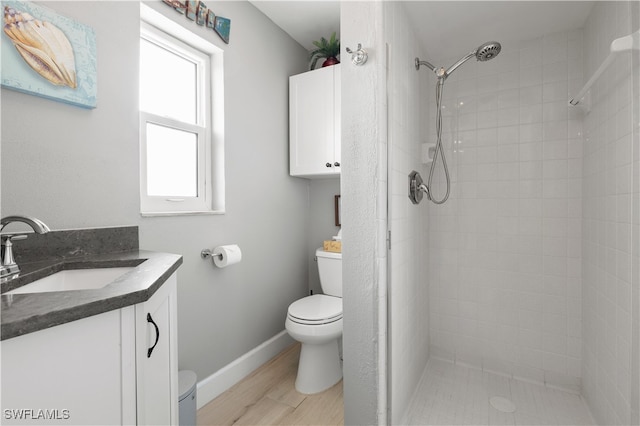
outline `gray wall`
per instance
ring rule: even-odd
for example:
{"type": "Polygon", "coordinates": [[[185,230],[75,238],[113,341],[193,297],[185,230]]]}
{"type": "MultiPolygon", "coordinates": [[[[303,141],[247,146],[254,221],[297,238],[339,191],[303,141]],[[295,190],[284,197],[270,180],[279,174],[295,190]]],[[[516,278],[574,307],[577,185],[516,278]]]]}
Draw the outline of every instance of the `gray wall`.
{"type": "MultiPolygon", "coordinates": [[[[288,176],[288,76],[307,70],[307,52],[248,2],[206,2],[216,13],[232,20],[231,43],[226,46],[214,32],[200,27],[158,1],[150,6],[224,49],[225,73],[225,121],[226,215],[141,218],[139,213],[138,78],[139,3],[135,2],[46,2],[46,6],[96,29],[98,60],[98,107],[91,111],[2,89],[2,194],[1,215],[22,214],[37,216],[54,229],[132,225],[140,226],[140,244],[143,249],[181,253],[185,260],[178,273],[179,368],[193,369],[201,380],[284,329],[287,304],[307,294],[309,275],[310,244],[309,229],[315,229],[316,214],[310,214],[310,200],[315,200],[309,181],[288,176]],[[231,243],[238,243],[244,252],[242,264],[219,270],[198,256],[202,248],[231,243]]],[[[335,227],[327,226],[323,235],[331,235],[335,227]]]]}
{"type": "Polygon", "coordinates": [[[126,2],[72,2],[50,3],[45,5],[96,30],[98,57],[98,109],[89,110],[2,89],[2,215],[18,213],[39,217],[53,229],[137,224],[139,219],[138,182],[138,157],[137,68],[139,20],[139,4],[126,2]]]}
{"type": "Polygon", "coordinates": [[[307,254],[309,265],[309,288],[315,294],[322,292],[319,279],[317,264],[314,260],[316,249],[322,246],[324,240],[329,240],[333,236],[337,235],[340,228],[335,226],[335,195],[340,195],[340,179],[320,179],[310,181],[310,223],[314,225],[310,226],[309,234],[307,254]]]}

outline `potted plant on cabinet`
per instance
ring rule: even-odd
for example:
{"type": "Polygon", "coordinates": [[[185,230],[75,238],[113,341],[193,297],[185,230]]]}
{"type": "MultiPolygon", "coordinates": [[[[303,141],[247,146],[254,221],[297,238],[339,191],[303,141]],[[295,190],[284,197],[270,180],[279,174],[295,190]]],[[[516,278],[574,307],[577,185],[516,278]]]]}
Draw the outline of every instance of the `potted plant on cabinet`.
{"type": "Polygon", "coordinates": [[[310,69],[314,70],[318,59],[326,58],[322,65],[324,67],[340,63],[337,57],[340,53],[340,42],[336,37],[336,32],[333,32],[329,40],[328,40],[323,37],[318,41],[313,41],[313,44],[318,48],[310,52],[309,59],[311,60],[310,69]]]}

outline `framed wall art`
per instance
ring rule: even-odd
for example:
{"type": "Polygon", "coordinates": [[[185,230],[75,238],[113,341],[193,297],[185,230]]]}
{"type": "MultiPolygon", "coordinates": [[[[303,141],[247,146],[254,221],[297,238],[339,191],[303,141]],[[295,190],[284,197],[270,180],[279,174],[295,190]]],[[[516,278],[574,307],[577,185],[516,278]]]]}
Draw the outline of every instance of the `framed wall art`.
{"type": "Polygon", "coordinates": [[[186,13],[185,15],[188,19],[196,21],[195,20],[197,16],[197,3],[199,3],[195,0],[186,0],[186,13]]]}
{"type": "Polygon", "coordinates": [[[230,31],[230,27],[231,23],[230,19],[219,16],[215,16],[214,29],[217,34],[218,34],[225,43],[229,44],[230,31]]]}
{"type": "Polygon", "coordinates": [[[97,56],[95,31],[90,27],[59,14],[53,10],[27,1],[17,1],[7,0],[2,2],[4,15],[4,30],[1,36],[2,87],[86,108],[95,108],[97,104],[97,56]]]}
{"type": "Polygon", "coordinates": [[[207,28],[213,29],[214,27],[215,19],[215,15],[213,11],[209,9],[207,15],[206,24],[207,28]]]}
{"type": "Polygon", "coordinates": [[[199,25],[205,25],[208,12],[208,8],[207,7],[203,2],[199,2],[197,7],[197,11],[196,22],[199,25]]]}
{"type": "Polygon", "coordinates": [[[163,0],[165,4],[166,4],[174,8],[178,13],[185,14],[187,7],[184,0],[163,0]]]}
{"type": "Polygon", "coordinates": [[[228,18],[217,16],[204,2],[195,0],[163,0],[163,2],[173,8],[180,13],[184,13],[187,18],[193,21],[197,24],[214,30],[225,43],[229,45],[230,37],[230,32],[231,20],[228,18]]]}

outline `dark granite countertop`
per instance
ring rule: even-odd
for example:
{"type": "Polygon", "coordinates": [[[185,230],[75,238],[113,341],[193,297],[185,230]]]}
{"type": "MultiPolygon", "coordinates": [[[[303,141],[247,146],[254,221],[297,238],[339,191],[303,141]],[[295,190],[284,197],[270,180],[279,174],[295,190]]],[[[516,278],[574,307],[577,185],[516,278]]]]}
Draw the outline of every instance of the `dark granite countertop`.
{"type": "Polygon", "coordinates": [[[134,268],[111,283],[99,289],[20,294],[4,294],[0,295],[1,323],[0,337],[3,340],[128,306],[147,301],[164,282],[178,269],[183,260],[181,255],[138,250],[111,253],[93,254],[61,259],[53,259],[27,263],[20,265],[22,270],[19,277],[2,284],[2,293],[9,291],[44,277],[63,270],[133,266],[134,268]]]}

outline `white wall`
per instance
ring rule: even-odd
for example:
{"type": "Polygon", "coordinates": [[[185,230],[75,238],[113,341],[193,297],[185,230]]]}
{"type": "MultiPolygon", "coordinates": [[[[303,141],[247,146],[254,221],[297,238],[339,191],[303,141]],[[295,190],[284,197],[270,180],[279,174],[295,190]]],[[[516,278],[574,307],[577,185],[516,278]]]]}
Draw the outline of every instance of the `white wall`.
{"type": "Polygon", "coordinates": [[[401,3],[385,1],[385,35],[388,47],[388,110],[389,156],[388,160],[389,176],[389,226],[391,233],[390,267],[388,289],[389,322],[388,353],[391,423],[396,424],[402,423],[408,405],[428,360],[429,351],[428,266],[427,201],[426,196],[420,205],[413,205],[408,197],[407,176],[411,170],[417,170],[425,177],[425,169],[420,162],[420,151],[423,133],[421,123],[428,122],[428,106],[421,108],[428,89],[431,85],[421,84],[431,79],[431,73],[414,69],[415,56],[425,57],[418,49],[417,40],[408,22],[405,10],[401,3]]]}
{"type": "MultiPolygon", "coordinates": [[[[449,201],[441,206],[430,205],[430,307],[432,355],[535,381],[579,390],[581,347],[581,184],[582,162],[581,120],[576,110],[568,107],[569,94],[582,84],[582,31],[551,34],[519,44],[503,39],[501,54],[489,62],[468,61],[446,81],[444,89],[443,139],[452,180],[452,192],[449,201]]],[[[454,63],[459,57],[437,58],[434,65],[454,63]]],[[[435,125],[431,130],[431,142],[435,142],[435,125]]],[[[436,120],[433,107],[430,120],[436,120]]],[[[441,167],[435,173],[443,176],[441,167]]]]}
{"type": "Polygon", "coordinates": [[[90,111],[2,89],[2,216],[15,213],[37,216],[54,229],[123,225],[139,225],[141,248],[183,254],[184,263],[178,272],[179,353],[180,367],[194,370],[201,380],[284,329],[287,305],[308,293],[308,234],[311,227],[309,181],[288,176],[288,76],[307,70],[307,52],[248,2],[207,2],[217,14],[231,18],[231,43],[226,46],[212,30],[205,30],[159,1],[151,4],[155,9],[224,49],[225,67],[225,119],[226,215],[140,218],[139,211],[137,71],[138,65],[139,3],[98,1],[94,2],[46,2],[46,6],[94,28],[97,35],[98,67],[98,107],[90,111]],[[202,248],[237,242],[243,250],[243,263],[219,270],[200,258],[202,248]]]}
{"type": "MultiPolygon", "coordinates": [[[[638,116],[639,102],[640,68],[637,50],[633,55],[629,53],[621,54],[591,90],[592,111],[584,117],[583,198],[583,333],[582,364],[583,392],[599,424],[638,424],[638,410],[640,379],[638,371],[638,311],[639,307],[638,260],[639,235],[637,230],[640,213],[638,204],[639,166],[638,116]]],[[[608,55],[610,42],[638,30],[639,7],[637,2],[597,2],[589,16],[584,32],[584,56],[585,77],[590,77],[608,55]]]]}
{"type": "Polygon", "coordinates": [[[341,66],[342,100],[342,163],[341,185],[343,224],[343,292],[344,332],[343,336],[345,424],[362,424],[373,425],[386,423],[386,296],[387,272],[386,245],[387,211],[386,84],[384,67],[383,8],[381,2],[341,2],[341,44],[343,51],[348,46],[354,49],[359,42],[369,51],[369,59],[366,65],[361,67],[354,66],[343,59],[345,66],[341,66]]]}

